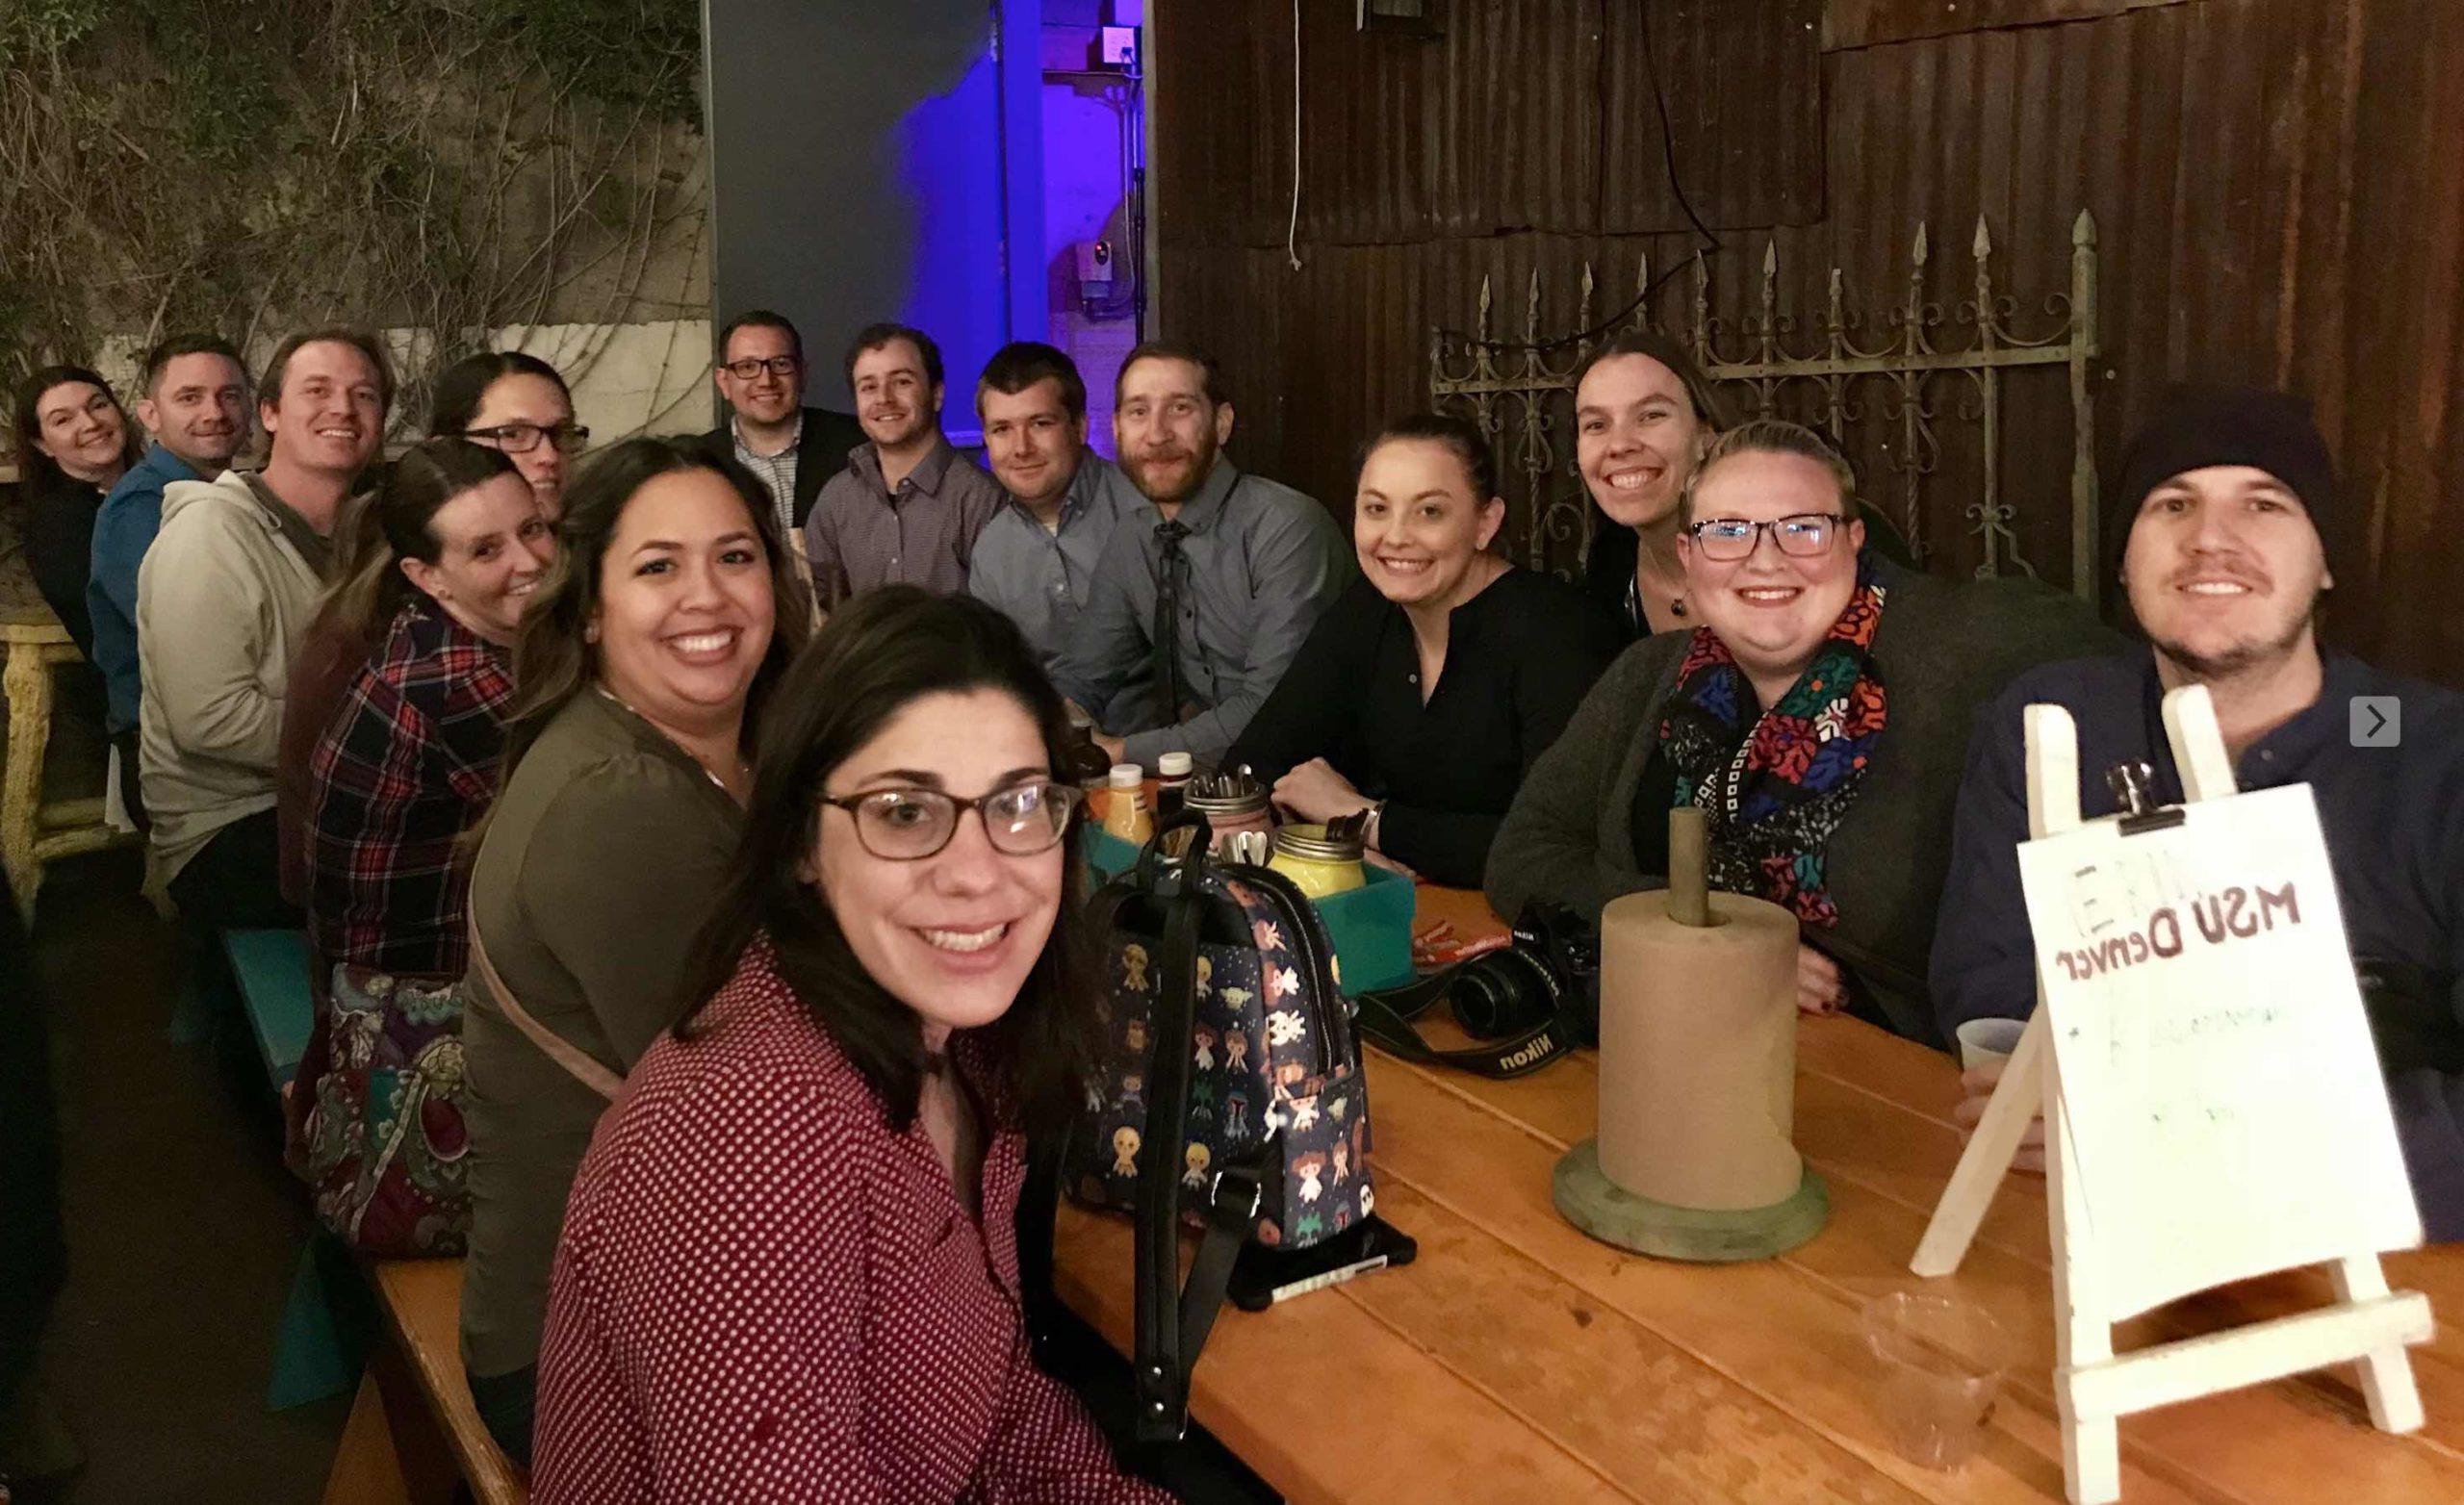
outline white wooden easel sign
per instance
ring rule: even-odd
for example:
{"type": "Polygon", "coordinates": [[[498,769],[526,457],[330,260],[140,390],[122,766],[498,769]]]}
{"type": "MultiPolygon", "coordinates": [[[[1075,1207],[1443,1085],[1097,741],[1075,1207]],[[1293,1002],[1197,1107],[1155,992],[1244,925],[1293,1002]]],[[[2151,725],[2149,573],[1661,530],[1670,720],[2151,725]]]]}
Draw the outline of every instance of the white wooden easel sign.
{"type": "Polygon", "coordinates": [[[2119,1499],[2118,1417],[2136,1412],[2354,1360],[2374,1425],[2393,1433],[2418,1429],[2424,1416],[2405,1348],[2432,1336],[2427,1299],[2388,1290],[2377,1253],[2420,1244],[2423,1236],[2357,988],[2315,804],[2306,785],[2238,795],[2206,690],[2188,686],[2166,696],[2163,718],[2190,801],[2179,808],[2081,823],[2075,725],[2060,706],[2031,705],[2025,719],[2031,840],[2018,849],[2038,962],[2039,1005],[1911,1263],[1915,1274],[1939,1277],[1957,1268],[2032,1117],[2044,1112],[2060,1406],[2068,1498],[2076,1505],[2119,1499]],[[2110,1327],[2164,1302],[2233,1281],[2313,1263],[2328,1265],[2337,1300],[2320,1310],[2115,1355],[2110,1327]]]}

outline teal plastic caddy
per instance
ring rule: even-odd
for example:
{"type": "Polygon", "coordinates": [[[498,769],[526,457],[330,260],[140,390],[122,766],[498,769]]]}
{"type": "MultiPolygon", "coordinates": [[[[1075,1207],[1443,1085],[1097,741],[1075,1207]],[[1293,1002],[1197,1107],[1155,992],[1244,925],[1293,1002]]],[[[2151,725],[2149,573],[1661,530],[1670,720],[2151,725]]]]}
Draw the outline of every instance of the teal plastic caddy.
{"type": "MultiPolygon", "coordinates": [[[[1335,946],[1341,984],[1348,994],[1398,986],[1414,981],[1410,943],[1416,904],[1413,884],[1399,875],[1374,864],[1364,864],[1365,886],[1315,902],[1335,946]]],[[[1135,862],[1139,849],[1091,823],[1084,832],[1084,849],[1097,882],[1118,875],[1135,862]]]]}

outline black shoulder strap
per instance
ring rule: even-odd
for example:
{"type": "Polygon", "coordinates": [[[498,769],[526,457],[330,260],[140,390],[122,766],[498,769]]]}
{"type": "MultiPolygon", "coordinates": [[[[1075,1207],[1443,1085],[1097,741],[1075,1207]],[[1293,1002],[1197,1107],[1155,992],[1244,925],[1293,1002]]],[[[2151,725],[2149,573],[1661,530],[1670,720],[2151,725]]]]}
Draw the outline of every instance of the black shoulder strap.
{"type": "Polygon", "coordinates": [[[1528,967],[1555,1003],[1548,1017],[1514,1035],[1455,1050],[1440,1050],[1426,1044],[1411,1022],[1446,997],[1466,961],[1404,987],[1357,994],[1357,1023],[1361,1035],[1392,1054],[1419,1064],[1450,1066],[1496,1080],[1526,1075],[1576,1049],[1576,1033],[1561,987],[1546,967],[1512,950],[1489,954],[1497,957],[1510,957],[1528,967]]]}
{"type": "Polygon", "coordinates": [[[1209,901],[1197,880],[1202,857],[1185,864],[1176,893],[1168,900],[1161,948],[1156,1006],[1150,1019],[1151,1048],[1147,1118],[1141,1147],[1135,1222],[1136,1434],[1140,1441],[1174,1441],[1185,1432],[1190,1376],[1228,1289],[1232,1266],[1264,1196],[1263,1161],[1276,1149],[1270,1135],[1243,1162],[1219,1167],[1206,1190],[1206,1230],[1185,1284],[1174,1289],[1179,1271],[1178,1221],[1183,1156],[1192,1082],[1199,928],[1209,901]]]}

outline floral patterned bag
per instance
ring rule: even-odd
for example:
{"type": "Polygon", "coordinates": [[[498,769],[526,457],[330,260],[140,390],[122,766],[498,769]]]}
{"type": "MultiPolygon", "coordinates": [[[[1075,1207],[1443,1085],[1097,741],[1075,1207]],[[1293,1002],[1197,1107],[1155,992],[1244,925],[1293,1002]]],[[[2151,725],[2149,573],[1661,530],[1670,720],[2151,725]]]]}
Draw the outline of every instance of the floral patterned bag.
{"type": "Polygon", "coordinates": [[[1176,1438],[1184,1422],[1188,1375],[1225,1292],[1234,1259],[1243,1243],[1303,1249],[1353,1225],[1373,1212],[1367,1093],[1349,1008],[1340,987],[1333,947],[1316,907],[1279,872],[1210,857],[1204,817],[1185,812],[1161,828],[1131,870],[1097,893],[1091,905],[1107,969],[1106,1021],[1112,1037],[1102,1079],[1069,1154],[1068,1184],[1080,1201],[1136,1214],[1139,1424],[1147,1440],[1176,1438]],[[1184,1216],[1206,1230],[1186,1284],[1178,1291],[1178,1224],[1184,1216]],[[1194,829],[1188,849],[1170,842],[1173,832],[1194,829]]]}
{"type": "Polygon", "coordinates": [[[302,1075],[294,1091],[309,1093],[296,1148],[299,1170],[310,1183],[320,1221],[354,1250],[377,1258],[462,1255],[471,1221],[465,1174],[464,1069],[459,979],[403,977],[357,966],[336,965],[324,1009],[321,1068],[302,1075]]]}

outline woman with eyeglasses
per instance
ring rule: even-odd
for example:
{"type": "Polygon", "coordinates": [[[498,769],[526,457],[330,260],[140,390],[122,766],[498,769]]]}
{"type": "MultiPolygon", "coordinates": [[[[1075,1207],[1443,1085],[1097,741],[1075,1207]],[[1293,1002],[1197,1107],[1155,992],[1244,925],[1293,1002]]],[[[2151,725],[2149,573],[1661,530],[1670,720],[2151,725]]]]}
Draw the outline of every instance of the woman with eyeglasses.
{"type": "Polygon", "coordinates": [[[461,1313],[464,1364],[483,1419],[511,1457],[528,1454],[532,1387],[552,1261],[569,1185],[605,1103],[604,1081],[628,1071],[672,1018],[690,939],[719,893],[744,823],[754,740],[810,621],[762,492],[742,470],[675,442],[634,438],[598,456],[578,478],[559,530],[559,562],[523,614],[500,783],[472,869],[473,957],[465,1025],[472,1224],[461,1313]]]}
{"type": "Polygon", "coordinates": [[[431,437],[455,436],[498,449],[511,457],[552,525],[560,516],[567,464],[588,443],[589,429],[576,423],[570,390],[554,367],[537,357],[519,351],[476,352],[449,367],[437,378],[429,426],[431,437]]]}
{"type": "Polygon", "coordinates": [[[1707,446],[1680,499],[1677,547],[1695,627],[1635,644],[1608,670],[1526,781],[1490,852],[1485,886],[1495,907],[1511,915],[1532,897],[1552,898],[1595,918],[1611,897],[1665,884],[1669,809],[1688,804],[1707,809],[1713,886],[1780,903],[1801,921],[1797,1003],[1805,1012],[1850,1011],[1909,1037],[1939,1044],[1923,985],[1966,743],[1974,717],[2017,672],[2040,662],[2107,650],[2116,640],[2076,599],[2029,582],[1934,580],[1869,549],[1851,470],[1821,437],[1793,423],[1762,419],[1724,432],[1707,446]]]}
{"type": "Polygon", "coordinates": [[[991,606],[894,585],[860,595],[834,615],[790,672],[761,734],[752,802],[715,911],[695,944],[680,1022],[643,1057],[576,1179],[556,1264],[540,1376],[533,1487],[540,1500],[786,1499],[1162,1501],[1169,1496],[1123,1476],[1077,1398],[1036,1367],[1022,1325],[1014,1218],[1024,1179],[1023,1134],[1067,1123],[1097,1043],[1096,990],[1081,972],[1080,909],[1067,902],[1077,859],[1065,710],[1020,633],[991,606]]]}

